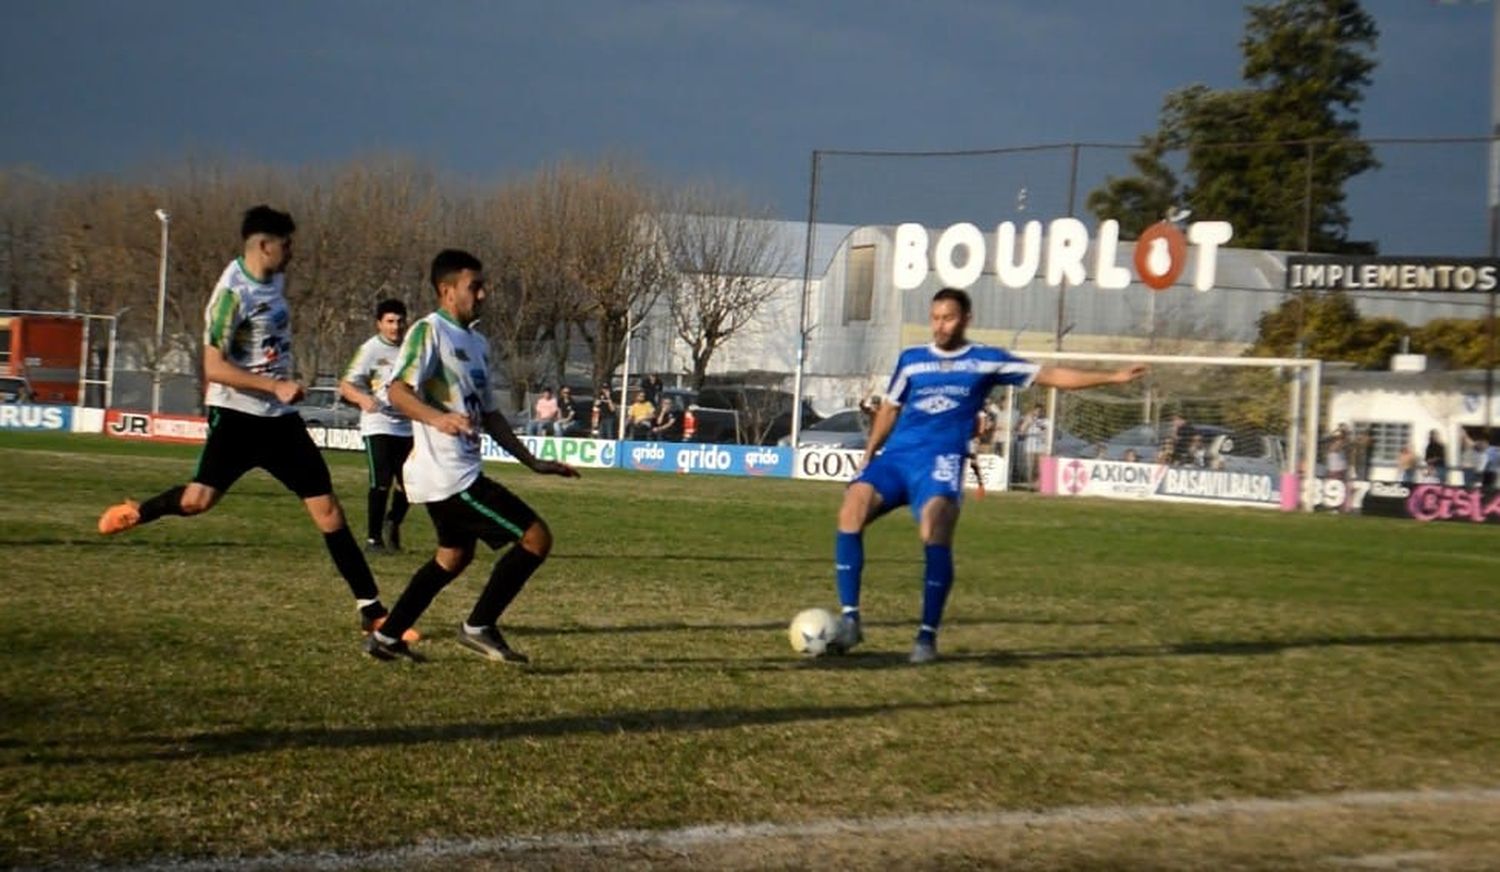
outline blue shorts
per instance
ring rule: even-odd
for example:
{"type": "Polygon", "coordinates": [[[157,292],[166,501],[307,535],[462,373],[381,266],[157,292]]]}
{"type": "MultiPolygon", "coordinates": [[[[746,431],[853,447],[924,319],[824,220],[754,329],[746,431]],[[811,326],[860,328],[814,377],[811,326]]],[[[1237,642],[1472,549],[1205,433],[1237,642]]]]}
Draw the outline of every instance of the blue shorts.
{"type": "Polygon", "coordinates": [[[961,504],[963,485],[963,466],[965,455],[956,453],[934,455],[923,452],[908,452],[894,453],[887,451],[876,456],[851,483],[863,482],[872,486],[882,499],[881,512],[889,511],[901,505],[908,505],[914,517],[920,522],[922,507],[934,497],[948,498],[957,506],[961,504]]]}

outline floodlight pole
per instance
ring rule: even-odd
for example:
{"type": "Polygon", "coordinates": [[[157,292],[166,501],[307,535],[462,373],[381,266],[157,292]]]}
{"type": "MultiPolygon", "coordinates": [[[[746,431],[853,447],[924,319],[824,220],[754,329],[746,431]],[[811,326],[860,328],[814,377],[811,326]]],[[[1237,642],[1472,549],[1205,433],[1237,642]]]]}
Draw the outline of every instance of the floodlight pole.
{"type": "Polygon", "coordinates": [[[161,226],[161,237],[158,290],[156,305],[155,340],[155,350],[152,383],[152,398],[151,411],[153,415],[160,411],[162,352],[164,333],[164,313],[167,284],[170,216],[165,209],[158,209],[154,212],[161,226]]]}
{"type": "Polygon", "coordinates": [[[808,214],[805,243],[802,283],[799,298],[798,339],[793,389],[793,400],[789,438],[791,446],[795,449],[800,439],[803,383],[807,348],[807,311],[816,229],[820,155],[819,150],[813,150],[811,157],[811,165],[808,214]]]}

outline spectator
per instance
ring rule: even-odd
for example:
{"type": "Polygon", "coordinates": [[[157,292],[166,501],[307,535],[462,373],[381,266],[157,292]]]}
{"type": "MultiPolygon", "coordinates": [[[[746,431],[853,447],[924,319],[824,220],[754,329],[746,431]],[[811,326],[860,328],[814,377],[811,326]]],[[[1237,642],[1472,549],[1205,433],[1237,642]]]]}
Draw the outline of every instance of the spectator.
{"type": "Polygon", "coordinates": [[[646,377],[643,381],[642,389],[645,391],[647,401],[655,408],[660,405],[663,384],[659,376],[653,374],[646,377]]]}
{"type": "Polygon", "coordinates": [[[1037,482],[1039,461],[1046,450],[1048,429],[1050,425],[1042,404],[1038,403],[1023,418],[1018,429],[1018,436],[1023,442],[1024,481],[1029,482],[1037,482]]]}
{"type": "Polygon", "coordinates": [[[1187,420],[1180,414],[1174,414],[1171,419],[1168,430],[1163,441],[1163,447],[1169,450],[1174,463],[1187,463],[1191,461],[1189,453],[1191,428],[1189,428],[1187,420]]]}
{"type": "Polygon", "coordinates": [[[1406,444],[1399,451],[1396,463],[1400,482],[1408,484],[1414,483],[1416,478],[1417,459],[1411,444],[1406,444]]]}
{"type": "Polygon", "coordinates": [[[639,390],[636,394],[635,400],[628,408],[627,413],[628,433],[632,439],[642,439],[647,437],[655,415],[655,407],[647,398],[645,390],[639,390]]]}
{"type": "Polygon", "coordinates": [[[681,417],[674,408],[670,397],[662,397],[659,409],[650,426],[648,433],[650,439],[664,441],[679,441],[682,430],[681,417]]]}
{"type": "Polygon", "coordinates": [[[1325,458],[1328,479],[1340,482],[1344,487],[1345,500],[1338,506],[1338,511],[1343,512],[1347,506],[1348,482],[1348,444],[1345,430],[1342,425],[1334,431],[1327,448],[1325,458]]]}
{"type": "Polygon", "coordinates": [[[1475,440],[1470,437],[1467,432],[1460,431],[1461,445],[1459,464],[1462,478],[1462,486],[1467,489],[1476,487],[1481,480],[1482,470],[1483,449],[1478,446],[1475,440]]]}
{"type": "Polygon", "coordinates": [[[1186,455],[1186,460],[1191,466],[1202,469],[1208,466],[1207,448],[1201,434],[1195,433],[1189,438],[1186,455]]]}
{"type": "Polygon", "coordinates": [[[1447,479],[1448,465],[1447,449],[1438,430],[1432,428],[1423,456],[1426,467],[1439,483],[1446,483],[1447,479]]]}
{"type": "Polygon", "coordinates": [[[609,387],[601,384],[596,389],[591,414],[591,433],[596,438],[615,439],[617,435],[618,411],[614,402],[609,387]]]}
{"type": "Polygon", "coordinates": [[[1369,468],[1370,450],[1372,442],[1368,428],[1357,430],[1350,444],[1350,468],[1356,480],[1369,480],[1369,468]]]}
{"type": "Polygon", "coordinates": [[[1465,469],[1465,486],[1471,488],[1482,488],[1488,486],[1486,481],[1490,467],[1490,447],[1487,440],[1483,435],[1469,442],[1469,451],[1472,455],[1470,462],[1465,469]]]}
{"type": "Polygon", "coordinates": [[[1122,455],[1123,462],[1130,463],[1136,463],[1140,462],[1138,452],[1133,448],[1127,448],[1122,455]]]}
{"type": "Polygon", "coordinates": [[[547,430],[554,430],[559,417],[559,406],[550,388],[544,388],[534,405],[532,417],[527,426],[527,435],[546,435],[547,430]]]}
{"type": "Polygon", "coordinates": [[[559,390],[557,402],[558,406],[558,417],[555,425],[556,435],[561,436],[567,436],[576,422],[577,412],[570,388],[562,385],[559,390]]]}
{"type": "Polygon", "coordinates": [[[1497,482],[1497,474],[1500,474],[1500,443],[1493,441],[1493,430],[1485,455],[1485,466],[1481,481],[1482,489],[1495,489],[1497,482]]]}

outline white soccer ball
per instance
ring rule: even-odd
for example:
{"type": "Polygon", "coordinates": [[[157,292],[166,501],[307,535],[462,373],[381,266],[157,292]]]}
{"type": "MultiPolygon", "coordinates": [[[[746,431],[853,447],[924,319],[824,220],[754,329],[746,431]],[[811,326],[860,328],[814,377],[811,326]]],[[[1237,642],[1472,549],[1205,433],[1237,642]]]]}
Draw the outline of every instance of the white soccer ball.
{"type": "Polygon", "coordinates": [[[809,656],[815,657],[826,653],[831,645],[837,639],[840,628],[840,619],[828,610],[820,608],[812,608],[799,612],[793,619],[789,628],[789,640],[794,651],[809,656]]]}

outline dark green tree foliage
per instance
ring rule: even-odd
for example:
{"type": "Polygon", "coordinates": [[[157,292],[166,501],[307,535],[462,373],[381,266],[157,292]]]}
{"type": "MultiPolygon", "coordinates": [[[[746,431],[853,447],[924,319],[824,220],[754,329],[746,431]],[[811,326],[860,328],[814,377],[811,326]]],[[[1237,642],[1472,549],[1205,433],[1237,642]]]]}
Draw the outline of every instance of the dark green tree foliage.
{"type": "Polygon", "coordinates": [[[1127,236],[1163,217],[1167,205],[1184,204],[1200,217],[1231,221],[1236,230],[1236,247],[1349,253],[1374,250],[1372,244],[1348,239],[1349,216],[1344,207],[1344,188],[1349,179],[1378,165],[1369,146],[1358,141],[1359,125],[1354,115],[1375,64],[1371,56],[1378,35],[1374,22],[1357,0],[1283,0],[1249,6],[1246,33],[1241,42],[1245,88],[1218,91],[1197,83],[1166,96],[1157,133],[1143,137],[1143,148],[1132,157],[1138,176],[1112,177],[1086,201],[1099,219],[1116,218],[1127,236]],[[1180,185],[1165,160],[1168,154],[1181,150],[1187,155],[1180,185]]]}
{"type": "Polygon", "coordinates": [[[1403,338],[1409,339],[1408,351],[1426,355],[1438,364],[1457,369],[1486,367],[1488,336],[1484,319],[1439,319],[1417,328],[1390,317],[1361,317],[1352,299],[1340,292],[1319,294],[1307,294],[1290,298],[1277,308],[1260,316],[1257,339],[1247,354],[1259,357],[1281,357],[1298,356],[1298,336],[1302,338],[1301,356],[1354,363],[1359,369],[1386,369],[1391,356],[1400,352],[1403,338]]]}

